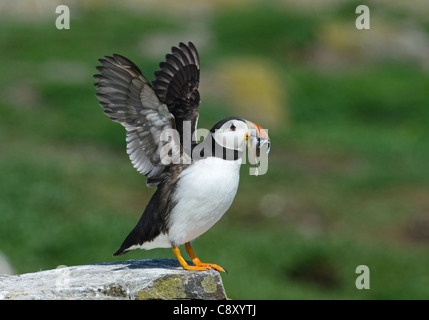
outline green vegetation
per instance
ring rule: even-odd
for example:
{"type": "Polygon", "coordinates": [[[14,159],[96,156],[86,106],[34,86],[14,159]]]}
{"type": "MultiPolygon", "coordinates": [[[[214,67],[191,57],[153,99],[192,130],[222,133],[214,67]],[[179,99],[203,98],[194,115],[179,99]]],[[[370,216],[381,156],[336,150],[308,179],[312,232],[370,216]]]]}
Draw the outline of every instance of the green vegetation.
{"type": "MultiPolygon", "coordinates": [[[[295,12],[283,6],[219,8],[206,21],[210,36],[209,44],[200,51],[203,79],[231,58],[250,58],[269,62],[278,78],[281,91],[286,93],[280,106],[288,117],[268,124],[249,117],[253,121],[268,128],[272,143],[268,174],[258,177],[248,176],[248,166],[243,166],[239,191],[232,207],[221,221],[192,245],[202,262],[213,262],[226,268],[229,273],[223,279],[228,296],[233,299],[427,299],[429,284],[429,128],[429,75],[413,57],[393,56],[367,52],[372,44],[357,45],[363,33],[376,34],[376,21],[392,23],[409,18],[406,12],[384,11],[392,17],[377,18],[383,7],[373,11],[374,31],[357,31],[354,27],[355,13],[343,7],[323,12],[311,10],[295,12]],[[363,263],[371,269],[371,290],[357,290],[355,268],[363,263]],[[332,22],[350,31],[343,37],[329,38],[332,22]],[[322,60],[318,55],[322,51],[335,58],[322,60]]],[[[154,190],[145,186],[145,179],[134,170],[125,151],[124,129],[104,116],[95,96],[92,77],[99,57],[118,52],[134,60],[150,80],[163,56],[145,55],[146,48],[142,45],[150,35],[186,34],[187,28],[180,13],[166,17],[156,10],[133,12],[110,7],[93,9],[84,7],[71,22],[71,30],[55,30],[54,18],[37,21],[0,19],[1,72],[0,77],[0,250],[7,256],[19,274],[58,266],[115,261],[112,255],[135,224],[154,190]]],[[[224,117],[237,112],[226,92],[212,92],[213,86],[202,99],[199,126],[207,129],[224,117]]],[[[170,250],[133,251],[119,259],[174,257],[170,250]]],[[[194,41],[191,36],[176,41],[194,41]]],[[[429,29],[421,22],[427,38],[429,29]]]]}

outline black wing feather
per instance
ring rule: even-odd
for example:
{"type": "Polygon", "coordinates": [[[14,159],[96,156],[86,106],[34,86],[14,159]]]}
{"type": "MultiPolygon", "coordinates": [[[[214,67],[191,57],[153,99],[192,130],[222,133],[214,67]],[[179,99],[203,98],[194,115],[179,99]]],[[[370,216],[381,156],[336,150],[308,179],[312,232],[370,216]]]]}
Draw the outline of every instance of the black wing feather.
{"type": "Polygon", "coordinates": [[[166,61],[160,63],[160,71],[155,72],[156,79],[152,82],[155,91],[161,102],[166,104],[170,112],[175,118],[175,126],[180,135],[181,143],[183,143],[183,125],[185,121],[190,121],[191,127],[192,141],[195,141],[195,133],[197,121],[199,116],[198,109],[200,102],[200,97],[198,89],[199,85],[199,58],[197,50],[193,44],[189,41],[188,46],[181,42],[178,47],[172,47],[172,53],[166,55],[166,61]]]}
{"type": "MultiPolygon", "coordinates": [[[[175,128],[174,116],[170,113],[167,106],[159,101],[150,83],[142,74],[139,68],[128,59],[117,54],[99,60],[101,65],[96,68],[100,73],[93,76],[96,81],[95,88],[99,91],[96,95],[107,116],[124,126],[126,130],[127,152],[133,165],[138,171],[146,176],[148,186],[155,186],[159,184],[170,176],[168,165],[162,162],[160,155],[161,150],[167,142],[159,140],[163,130],[175,128]]],[[[178,141],[176,147],[176,153],[181,151],[178,141]]]]}

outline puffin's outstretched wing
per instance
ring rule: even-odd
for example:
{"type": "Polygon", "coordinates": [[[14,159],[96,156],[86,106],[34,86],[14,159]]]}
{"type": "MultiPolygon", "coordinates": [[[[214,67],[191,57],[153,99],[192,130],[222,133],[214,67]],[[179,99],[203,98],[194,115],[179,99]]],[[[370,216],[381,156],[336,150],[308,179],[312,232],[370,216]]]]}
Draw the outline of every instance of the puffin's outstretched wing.
{"type": "Polygon", "coordinates": [[[125,127],[126,131],[127,152],[133,165],[139,172],[147,177],[147,186],[157,186],[169,173],[162,161],[161,150],[166,143],[160,140],[162,131],[166,129],[175,129],[174,117],[169,111],[166,105],[160,102],[151,85],[134,63],[120,55],[114,53],[113,57],[107,56],[100,60],[101,66],[96,67],[100,73],[93,76],[97,81],[94,86],[99,91],[96,95],[104,109],[104,113],[109,116],[112,120],[121,124],[125,127]]]}
{"type": "Polygon", "coordinates": [[[166,62],[161,62],[160,65],[161,70],[154,73],[156,78],[152,83],[154,87],[155,91],[161,102],[166,104],[170,112],[174,115],[176,128],[180,135],[180,140],[183,144],[183,121],[190,121],[192,136],[192,141],[196,140],[194,135],[196,128],[199,114],[198,109],[200,102],[200,97],[198,89],[199,83],[199,72],[200,66],[198,53],[192,42],[188,42],[188,46],[181,42],[178,47],[172,47],[172,54],[166,54],[166,62]]]}

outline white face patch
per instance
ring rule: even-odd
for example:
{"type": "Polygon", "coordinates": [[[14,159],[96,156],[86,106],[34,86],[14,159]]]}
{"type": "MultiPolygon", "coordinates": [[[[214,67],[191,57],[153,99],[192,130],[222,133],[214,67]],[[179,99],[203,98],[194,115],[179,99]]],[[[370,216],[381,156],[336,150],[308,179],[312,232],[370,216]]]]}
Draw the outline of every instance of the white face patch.
{"type": "Polygon", "coordinates": [[[217,144],[225,148],[240,151],[244,151],[246,146],[246,142],[245,137],[248,132],[248,128],[245,122],[238,120],[231,120],[222,125],[220,129],[216,130],[213,136],[217,144]]]}

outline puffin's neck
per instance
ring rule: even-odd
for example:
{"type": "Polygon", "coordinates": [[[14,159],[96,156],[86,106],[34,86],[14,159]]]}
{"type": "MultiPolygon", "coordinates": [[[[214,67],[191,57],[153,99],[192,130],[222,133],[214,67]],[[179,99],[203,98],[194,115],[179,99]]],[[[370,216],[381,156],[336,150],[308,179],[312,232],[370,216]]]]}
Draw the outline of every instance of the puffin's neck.
{"type": "Polygon", "coordinates": [[[192,160],[195,161],[209,157],[214,157],[223,159],[229,161],[233,161],[241,159],[243,152],[235,149],[228,149],[218,144],[210,132],[205,139],[201,143],[192,145],[192,160]]]}

